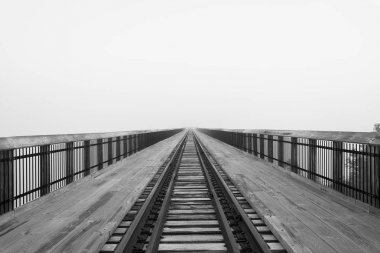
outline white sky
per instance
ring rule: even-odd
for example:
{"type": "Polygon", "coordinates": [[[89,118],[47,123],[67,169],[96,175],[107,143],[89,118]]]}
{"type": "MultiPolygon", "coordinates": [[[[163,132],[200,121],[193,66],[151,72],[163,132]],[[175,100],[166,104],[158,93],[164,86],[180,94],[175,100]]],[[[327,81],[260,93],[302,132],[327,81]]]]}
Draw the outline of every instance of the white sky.
{"type": "Polygon", "coordinates": [[[380,1],[360,0],[230,0],[152,1],[134,0],[106,1],[0,0],[0,136],[115,131],[123,130],[195,126],[203,127],[248,128],[360,131],[371,131],[374,123],[380,121],[380,1]]]}

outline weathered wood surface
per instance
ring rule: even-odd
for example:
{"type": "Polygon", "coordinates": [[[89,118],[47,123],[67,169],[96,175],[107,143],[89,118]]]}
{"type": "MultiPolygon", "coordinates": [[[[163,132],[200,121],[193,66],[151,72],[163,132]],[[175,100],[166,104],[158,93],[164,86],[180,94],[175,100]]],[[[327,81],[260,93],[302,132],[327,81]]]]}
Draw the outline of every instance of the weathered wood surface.
{"type": "Polygon", "coordinates": [[[39,199],[25,205],[6,215],[0,216],[0,252],[97,252],[106,240],[111,232],[122,219],[124,215],[130,208],[180,139],[184,133],[179,134],[145,149],[127,158],[116,164],[106,168],[39,199]]]}
{"type": "Polygon", "coordinates": [[[226,248],[225,243],[189,243],[185,244],[181,243],[169,243],[165,244],[163,243],[159,245],[158,251],[163,253],[168,252],[176,252],[174,253],[183,252],[192,252],[190,251],[197,252],[218,253],[223,253],[228,252],[226,248]]]}
{"type": "Polygon", "coordinates": [[[227,172],[246,198],[257,210],[267,224],[285,245],[290,252],[380,252],[380,215],[370,213],[347,197],[335,192],[328,190],[322,186],[255,157],[251,155],[198,132],[202,141],[210,152],[218,161],[223,168],[227,172]]]}
{"type": "Polygon", "coordinates": [[[145,133],[161,131],[170,130],[174,129],[159,129],[157,130],[152,130],[130,131],[109,132],[101,133],[93,133],[73,134],[51,135],[22,136],[6,137],[0,137],[0,150],[7,149],[12,149],[24,147],[28,147],[41,145],[45,145],[59,143],[63,143],[75,141],[81,141],[98,139],[103,138],[111,138],[121,136],[131,135],[145,133]]]}
{"type": "Polygon", "coordinates": [[[380,134],[376,132],[354,132],[332,131],[320,131],[298,130],[280,130],[258,129],[216,129],[218,130],[234,132],[245,133],[251,133],[269,135],[275,135],[287,137],[291,137],[308,138],[324,140],[336,141],[351,142],[358,143],[375,144],[380,145],[380,134]]]}

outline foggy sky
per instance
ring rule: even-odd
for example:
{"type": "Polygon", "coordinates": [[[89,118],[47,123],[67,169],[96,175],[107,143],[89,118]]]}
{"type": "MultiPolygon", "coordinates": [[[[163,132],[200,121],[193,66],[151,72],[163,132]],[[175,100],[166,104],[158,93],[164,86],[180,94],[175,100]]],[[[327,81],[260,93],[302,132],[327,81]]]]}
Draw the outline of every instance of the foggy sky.
{"type": "Polygon", "coordinates": [[[238,0],[146,1],[139,0],[101,1],[61,1],[0,1],[0,136],[118,131],[140,129],[186,127],[212,127],[357,131],[371,131],[374,123],[380,122],[380,1],[358,0],[257,0],[242,1],[238,0]]]}

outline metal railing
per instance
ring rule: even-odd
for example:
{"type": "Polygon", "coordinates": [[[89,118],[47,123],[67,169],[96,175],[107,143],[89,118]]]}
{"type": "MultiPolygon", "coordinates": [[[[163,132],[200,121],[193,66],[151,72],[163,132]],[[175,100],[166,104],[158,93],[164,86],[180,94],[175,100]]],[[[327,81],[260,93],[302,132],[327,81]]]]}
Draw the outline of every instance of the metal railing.
{"type": "Polygon", "coordinates": [[[380,137],[373,133],[327,132],[281,131],[259,130],[255,131],[204,129],[199,129],[201,132],[256,156],[267,161],[289,169],[291,171],[356,199],[378,208],[380,208],[380,137]]]}
{"type": "Polygon", "coordinates": [[[64,135],[52,136],[43,136],[0,138],[0,214],[4,214],[24,204],[49,193],[116,162],[131,155],[132,154],[182,131],[182,129],[173,129],[169,130],[128,132],[96,134],[64,135]]]}

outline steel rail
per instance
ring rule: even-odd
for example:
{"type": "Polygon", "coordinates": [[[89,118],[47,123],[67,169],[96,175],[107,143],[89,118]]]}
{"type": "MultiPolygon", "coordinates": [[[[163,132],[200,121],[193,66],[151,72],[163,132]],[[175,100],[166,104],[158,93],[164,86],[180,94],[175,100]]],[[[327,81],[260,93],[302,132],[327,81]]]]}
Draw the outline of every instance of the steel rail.
{"type": "MultiPolygon", "coordinates": [[[[212,172],[218,180],[219,184],[224,188],[224,192],[227,193],[227,196],[235,209],[237,211],[241,218],[241,225],[245,225],[240,227],[244,228],[245,227],[249,231],[248,235],[252,236],[255,242],[257,242],[264,253],[270,253],[272,252],[268,246],[254,226],[237,200],[226,184],[221,176],[217,171],[217,170],[212,162],[210,162],[211,160],[206,153],[203,145],[200,141],[198,137],[195,134],[195,139],[199,146],[201,151],[204,155],[209,161],[209,164],[212,172]]],[[[252,241],[249,242],[252,243],[252,241]]]]}
{"type": "Polygon", "coordinates": [[[193,247],[201,247],[203,251],[214,250],[210,248],[218,244],[219,249],[234,253],[245,252],[269,253],[286,251],[264,223],[237,189],[231,180],[219,166],[205,147],[194,133],[190,131],[181,139],[156,175],[153,183],[149,185],[140,197],[137,208],[132,207],[134,214],[130,211],[133,216],[124,220],[129,221],[129,225],[120,225],[120,230],[113,233],[114,237],[109,240],[109,246],[104,246],[102,252],[116,252],[120,253],[139,252],[151,253],[160,250],[176,250],[192,252],[193,247]],[[202,232],[197,229],[198,224],[209,224],[217,229],[202,232]],[[173,226],[186,227],[191,230],[181,229],[170,231],[173,226]],[[212,210],[213,215],[207,215],[210,211],[197,212],[203,208],[212,210]],[[209,207],[184,207],[187,205],[208,205],[209,207]],[[210,218],[213,223],[197,223],[200,219],[205,221],[210,218]],[[202,233],[215,232],[208,237],[202,238],[202,233]],[[191,212],[180,212],[181,209],[192,210],[191,212]],[[123,228],[128,226],[125,232],[121,232],[123,228]],[[198,184],[202,190],[198,193],[198,184]],[[118,234],[124,234],[117,238],[118,234]],[[194,223],[186,221],[197,221],[194,223]],[[208,242],[211,246],[206,246],[208,242]]]}
{"type": "Polygon", "coordinates": [[[138,232],[142,227],[147,216],[154,202],[153,200],[156,198],[159,193],[159,190],[162,186],[165,178],[171,166],[174,159],[178,153],[183,147],[187,139],[187,135],[185,135],[177,149],[171,158],[169,162],[163,172],[160,176],[140,210],[135,217],[127,231],[127,232],[123,237],[116,248],[114,252],[117,253],[128,253],[132,251],[136,240],[139,233],[138,232]]]}
{"type": "Polygon", "coordinates": [[[185,145],[182,145],[182,148],[179,155],[179,158],[175,166],[174,171],[167,190],[156,222],[150,239],[149,244],[146,250],[146,253],[152,253],[157,252],[160,240],[160,237],[162,233],[162,229],[166,220],[166,214],[169,207],[171,195],[170,193],[171,193],[174,187],[175,179],[177,175],[178,169],[181,163],[181,159],[184,151],[185,145]]]}
{"type": "Polygon", "coordinates": [[[198,157],[200,161],[203,171],[204,174],[206,178],[207,184],[212,196],[212,201],[213,201],[216,208],[216,213],[219,219],[220,225],[225,239],[228,239],[225,241],[228,251],[228,252],[239,253],[240,251],[239,246],[232,232],[228,221],[218,197],[212,184],[210,176],[207,172],[206,164],[205,163],[202,156],[200,154],[199,148],[201,148],[197,145],[195,145],[197,152],[198,157]]]}

